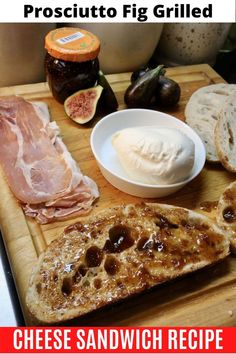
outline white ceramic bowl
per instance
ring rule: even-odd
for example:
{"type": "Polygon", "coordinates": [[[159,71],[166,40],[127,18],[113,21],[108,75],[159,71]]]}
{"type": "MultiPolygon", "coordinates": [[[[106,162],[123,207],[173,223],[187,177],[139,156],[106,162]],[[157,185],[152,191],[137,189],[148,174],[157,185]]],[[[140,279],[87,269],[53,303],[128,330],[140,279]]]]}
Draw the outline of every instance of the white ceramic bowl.
{"type": "Polygon", "coordinates": [[[174,193],[196,177],[201,171],[204,166],[206,157],[206,153],[204,145],[200,138],[188,125],[176,118],[167,114],[153,110],[139,109],[126,109],[108,115],[97,123],[92,132],[90,140],[91,147],[96,160],[103,175],[113,186],[126,193],[136,196],[146,198],[154,198],[163,197],[174,193]],[[193,168],[189,177],[183,181],[174,184],[162,185],[156,185],[144,184],[131,180],[126,174],[119,161],[116,153],[112,145],[112,137],[114,133],[122,129],[139,126],[156,126],[179,129],[191,138],[195,145],[195,160],[193,168]]]}

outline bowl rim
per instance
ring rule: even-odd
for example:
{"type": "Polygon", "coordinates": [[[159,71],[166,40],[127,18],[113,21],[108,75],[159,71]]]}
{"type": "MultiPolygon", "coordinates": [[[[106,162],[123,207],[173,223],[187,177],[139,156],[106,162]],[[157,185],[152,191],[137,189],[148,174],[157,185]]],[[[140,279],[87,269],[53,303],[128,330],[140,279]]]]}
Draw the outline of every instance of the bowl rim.
{"type": "Polygon", "coordinates": [[[136,108],[131,109],[123,109],[119,111],[113,112],[105,116],[96,124],[92,130],[90,137],[90,145],[94,156],[97,161],[102,167],[104,169],[115,177],[125,182],[139,187],[146,188],[151,188],[162,189],[179,187],[184,185],[188,183],[198,176],[202,170],[205,164],[206,160],[206,149],[204,144],[199,136],[191,127],[181,120],[169,114],[160,111],[148,109],[136,108]],[[142,183],[137,181],[137,182],[128,178],[121,176],[113,171],[113,170],[106,167],[99,157],[94,146],[94,137],[98,128],[104,123],[104,120],[107,120],[116,115],[123,114],[120,112],[128,112],[134,111],[151,112],[155,114],[157,113],[165,116],[174,120],[175,121],[188,127],[192,134],[196,136],[198,140],[198,143],[204,155],[201,162],[200,166],[194,174],[192,174],[187,178],[182,181],[176,183],[170,184],[150,184],[142,183]]]}

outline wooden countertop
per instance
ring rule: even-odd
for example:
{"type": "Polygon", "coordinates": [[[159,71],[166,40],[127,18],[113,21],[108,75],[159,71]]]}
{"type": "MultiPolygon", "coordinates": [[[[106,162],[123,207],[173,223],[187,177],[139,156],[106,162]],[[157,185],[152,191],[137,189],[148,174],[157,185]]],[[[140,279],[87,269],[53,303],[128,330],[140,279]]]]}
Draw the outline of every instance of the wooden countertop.
{"type": "MultiPolygon", "coordinates": [[[[85,325],[105,325],[148,326],[167,325],[172,326],[211,325],[231,326],[236,325],[236,259],[231,255],[226,260],[212,268],[208,268],[162,286],[111,307],[104,308],[79,320],[74,324],[85,325]]],[[[34,220],[27,218],[9,189],[3,174],[0,174],[0,217],[1,229],[11,265],[19,297],[27,324],[31,324],[25,302],[25,297],[28,281],[32,268],[35,264],[40,253],[45,249],[47,245],[63,231],[64,227],[78,219],[73,219],[40,226],[34,220]]],[[[92,214],[104,208],[120,204],[140,201],[140,199],[120,192],[108,183],[101,174],[92,154],[89,144],[89,139],[92,128],[101,117],[97,117],[87,126],[79,126],[67,118],[62,105],[58,103],[53,99],[46,83],[0,88],[0,95],[18,94],[29,100],[42,100],[48,104],[52,118],[56,120],[61,130],[62,137],[73,157],[78,162],[83,173],[88,175],[96,181],[99,187],[101,195],[94,208],[92,214]]],[[[229,173],[220,166],[215,166],[207,164],[201,174],[184,188],[174,195],[153,201],[168,203],[193,209],[198,209],[201,202],[217,200],[226,186],[235,179],[235,175],[229,173]]],[[[194,91],[200,87],[224,81],[209,65],[197,65],[167,69],[167,75],[180,83],[182,93],[180,103],[175,109],[168,112],[180,119],[184,120],[184,110],[186,103],[194,91]]],[[[125,73],[107,76],[119,101],[119,109],[124,109],[123,94],[129,83],[130,74],[125,73]]]]}

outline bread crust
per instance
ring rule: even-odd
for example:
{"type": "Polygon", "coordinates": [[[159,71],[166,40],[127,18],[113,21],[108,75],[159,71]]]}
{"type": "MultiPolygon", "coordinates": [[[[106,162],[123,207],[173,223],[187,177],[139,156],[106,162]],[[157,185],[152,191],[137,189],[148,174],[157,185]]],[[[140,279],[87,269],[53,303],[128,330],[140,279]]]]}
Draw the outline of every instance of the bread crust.
{"type": "Polygon", "coordinates": [[[214,263],[226,257],[229,253],[229,242],[222,231],[208,218],[200,214],[186,209],[173,206],[157,204],[139,204],[137,205],[129,205],[108,209],[94,217],[84,224],[78,223],[67,228],[62,235],[52,242],[40,257],[31,275],[26,300],[30,312],[40,323],[57,324],[81,316],[94,310],[141,292],[152,287],[214,263]]]}
{"type": "Polygon", "coordinates": [[[186,123],[192,127],[196,131],[203,141],[206,147],[207,155],[207,161],[213,163],[219,163],[220,161],[217,150],[215,144],[214,133],[215,127],[219,118],[219,115],[226,101],[230,94],[235,93],[236,95],[236,85],[230,84],[219,83],[203,87],[194,92],[187,104],[185,110],[186,123]]]}
{"type": "Polygon", "coordinates": [[[231,172],[236,173],[236,94],[232,94],[227,99],[223,108],[220,113],[218,121],[215,128],[215,142],[217,153],[222,164],[227,170],[231,172]]]}

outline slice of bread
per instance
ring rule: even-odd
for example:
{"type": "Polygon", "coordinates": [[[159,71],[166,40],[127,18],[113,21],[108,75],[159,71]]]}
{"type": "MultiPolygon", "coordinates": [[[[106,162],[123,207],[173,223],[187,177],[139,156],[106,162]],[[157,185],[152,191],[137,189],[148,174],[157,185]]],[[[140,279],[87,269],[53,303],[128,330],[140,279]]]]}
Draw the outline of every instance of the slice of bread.
{"type": "Polygon", "coordinates": [[[225,168],[231,172],[236,172],[236,93],[229,96],[222,109],[220,115],[219,119],[216,125],[215,132],[215,143],[218,155],[222,164],[225,168]]]}
{"type": "Polygon", "coordinates": [[[216,124],[219,118],[219,115],[227,99],[232,93],[236,93],[236,84],[225,84],[221,83],[200,88],[195,92],[193,94],[187,104],[185,111],[186,123],[192,127],[202,139],[205,145],[207,154],[207,161],[214,163],[219,163],[220,161],[216,149],[215,145],[214,132],[216,124]]]}
{"type": "Polygon", "coordinates": [[[39,323],[57,323],[78,317],[108,304],[121,300],[154,286],[219,261],[229,255],[229,242],[222,231],[208,218],[195,212],[178,207],[158,204],[139,204],[122,206],[106,210],[95,217],[89,219],[85,224],[77,223],[68,227],[61,236],[51,243],[45,253],[41,255],[31,277],[27,293],[26,302],[30,312],[39,323]]]}
{"type": "Polygon", "coordinates": [[[231,249],[234,254],[236,254],[236,181],[230,184],[225,190],[221,196],[218,203],[217,212],[217,217],[216,215],[218,225],[227,231],[228,231],[228,235],[230,239],[231,249]]]}

